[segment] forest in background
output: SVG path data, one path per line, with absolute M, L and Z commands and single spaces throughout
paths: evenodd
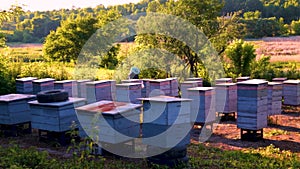
M 228 14 L 239 11 L 239 21 L 243 26 L 240 28 L 242 33 L 242 38 L 255 38 L 279 36 L 300 35 L 300 0 L 218 0 L 225 4 L 218 16 L 228 16 Z M 123 16 L 131 15 L 147 11 L 148 8 L 155 8 L 159 2 L 159 4 L 165 4 L 168 0 L 143 0 L 136 4 L 133 3 L 106 7 L 101 4 L 94 8 L 81 8 L 65 9 L 49 11 L 34 11 L 36 12 L 27 11 L 16 17 L 10 22 L 4 22 L 1 27 L 2 31 L 6 38 L 7 42 L 38 43 L 43 43 L 46 37 L 51 31 L 55 31 L 62 23 L 71 20 L 82 17 L 95 17 L 100 16 L 107 11 L 114 10 Z

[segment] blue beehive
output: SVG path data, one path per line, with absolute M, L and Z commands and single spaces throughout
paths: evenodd
M 87 90 L 86 83 L 91 82 L 91 80 L 77 80 L 77 89 L 74 90 L 73 88 L 73 93 L 74 95 L 72 96 L 82 98 L 87 98 Z
M 126 83 L 122 84 L 117 84 L 116 87 L 116 101 L 123 102 L 128 102 L 136 104 L 140 104 L 141 103 L 139 99 L 138 101 L 137 98 L 141 98 L 142 96 L 142 91 L 141 93 L 142 87 L 142 83 Z
M 137 109 L 142 106 L 139 104 L 134 104 L 121 102 L 105 101 L 101 101 L 94 103 L 88 105 L 76 108 L 78 118 L 86 134 L 93 139 L 98 138 L 98 140 L 94 140 L 108 143 L 116 144 L 131 140 L 134 138 L 138 138 L 140 133 L 140 110 Z
M 0 124 L 3 124 L 10 125 L 22 123 L 29 122 L 31 121 L 29 104 L 27 102 L 32 100 L 35 99 L 35 95 L 19 94 L 8 94 L 10 95 L 6 95 L 0 96 Z
M 170 91 L 170 96 L 177 97 L 179 96 L 179 85 L 178 81 L 176 77 L 172 78 L 167 78 L 167 80 L 170 80 L 170 87 L 171 93 Z
M 226 83 L 232 83 L 232 81 L 233 83 L 232 78 L 219 78 L 221 79 L 217 79 L 215 84 Z
M 289 80 L 285 77 L 281 77 L 277 78 L 273 78 L 272 81 L 273 82 L 282 83 L 287 80 Z
M 300 105 L 300 80 L 288 80 L 283 82 L 283 90 L 284 104 L 287 105 L 291 105 L 296 106 Z
M 163 95 L 170 96 L 171 91 L 170 88 L 170 80 L 164 79 L 156 79 L 154 80 L 149 80 L 150 86 L 150 95 L 153 96 Z M 161 92 L 156 92 L 155 94 L 155 91 L 159 91 Z
M 186 81 L 197 81 L 198 82 L 198 86 L 195 87 L 203 87 L 203 78 L 199 77 L 198 78 L 194 77 L 195 78 L 187 78 Z
M 184 98 L 188 98 L 188 90 L 189 88 L 193 88 L 198 87 L 202 85 L 202 81 L 185 81 L 183 82 L 182 82 L 180 87 L 181 91 L 181 97 Z
M 267 126 L 268 104 L 268 82 L 263 80 L 250 80 L 246 81 L 240 82 L 237 83 L 238 89 L 238 100 L 237 123 L 237 127 L 242 129 L 255 130 L 259 130 Z
M 77 88 L 77 84 L 75 80 L 64 80 L 62 81 L 58 81 L 54 82 L 54 89 L 62 89 L 68 92 L 69 97 L 72 97 L 73 95 L 73 87 L 74 89 Z
M 236 83 L 220 83 L 222 84 L 217 84 L 215 88 L 216 98 L 216 110 L 217 112 L 228 113 L 233 112 L 237 112 L 237 87 Z
M 69 100 L 61 102 L 45 103 L 40 103 L 37 101 L 33 101 L 29 102 L 31 110 L 31 114 L 32 128 L 49 131 L 58 132 L 63 132 L 71 130 L 70 126 L 74 123 L 79 124 L 76 114 L 75 109 L 75 107 L 77 107 L 85 105 L 86 101 L 84 98 L 74 98 L 70 97 Z
M 54 89 L 54 82 L 55 80 L 51 78 L 47 78 L 43 79 L 35 80 L 31 83 L 33 83 L 33 94 L 36 94 L 42 91 L 45 91 Z
M 282 83 L 272 82 L 268 82 L 268 115 L 274 115 L 281 114 L 282 106 L 282 91 L 283 87 Z
M 86 88 L 87 94 L 87 102 L 90 103 L 91 103 L 103 100 L 116 100 L 116 82 L 112 80 L 101 80 L 103 81 L 99 81 L 87 82 L 86 84 L 87 90 Z
M 250 80 L 250 77 L 240 77 L 236 78 L 237 83 L 238 82 L 242 82 L 245 81 Z
M 215 92 L 214 88 L 210 87 L 196 87 L 194 88 L 189 88 L 188 91 L 188 98 L 192 99 L 193 100 L 191 104 L 191 118 L 192 122 L 199 123 L 207 123 L 214 122 L 216 119 L 215 100 Z
M 32 81 L 38 79 L 34 77 L 28 77 L 24 78 L 16 79 L 16 92 L 20 94 L 32 94 L 33 92 L 33 86 Z

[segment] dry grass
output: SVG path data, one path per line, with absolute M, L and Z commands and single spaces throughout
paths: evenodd
M 283 37 L 265 38 L 255 41 L 251 41 L 255 46 L 256 48 L 257 58 L 259 58 L 263 55 L 267 56 L 271 56 L 271 62 L 288 62 L 292 61 L 296 62 L 300 62 L 300 36 L 296 36 L 292 37 Z

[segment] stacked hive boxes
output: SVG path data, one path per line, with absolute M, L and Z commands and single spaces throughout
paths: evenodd
M 72 96 L 82 98 L 87 98 L 87 90 L 86 83 L 91 82 L 91 80 L 77 80 L 77 90 L 75 89 L 73 93 L 74 95 Z
M 184 98 L 188 98 L 188 89 L 191 88 L 198 87 L 203 84 L 202 83 L 201 81 L 185 81 L 183 82 L 182 82 L 180 87 L 181 91 L 181 97 Z
M 72 80 L 64 80 L 62 81 L 58 81 L 54 82 L 54 89 L 62 89 L 68 92 L 68 94 L 71 98 L 73 95 L 73 87 L 74 89 L 77 88 L 77 84 L 76 81 Z
M 10 125 L 22 123 L 29 122 L 31 121 L 29 104 L 27 102 L 35 99 L 35 95 L 19 94 L 8 94 L 10 95 L 6 95 L 0 96 L 0 110 L 1 108 L 0 115 L 0 124 L 3 124 Z
M 35 80 L 31 83 L 33 83 L 33 94 L 36 94 L 41 91 L 51 90 L 54 89 L 54 82 L 55 80 L 51 78 L 47 78 L 43 79 Z
M 287 78 L 283 77 L 279 78 L 274 78 L 273 77 L 272 82 L 284 83 L 283 82 L 287 80 Z
M 267 126 L 268 104 L 268 82 L 263 80 L 250 80 L 246 81 L 237 83 L 238 89 L 238 106 L 237 110 L 238 114 L 237 119 L 237 127 L 242 129 L 253 130 L 259 130 Z
M 236 83 L 220 83 L 222 84 L 217 84 L 215 89 L 216 91 L 216 111 L 219 112 L 226 113 L 237 112 L 237 87 Z
M 149 84 L 149 80 L 132 79 L 131 79 L 127 80 L 122 80 L 122 83 L 140 83 L 142 84 L 142 88 L 141 92 L 142 92 L 141 96 L 144 98 L 149 96 L 150 90 Z
M 148 95 L 155 96 L 161 95 L 165 95 L 169 96 L 171 92 L 170 87 L 170 80 L 164 79 L 157 79 L 155 80 L 149 80 L 150 86 L 150 94 Z
M 164 148 L 171 148 L 177 146 L 185 146 L 190 143 L 190 137 L 189 132 L 191 128 L 190 113 L 190 99 L 183 99 L 174 97 L 164 96 L 156 96 L 158 97 L 143 98 L 143 126 L 142 130 L 143 134 L 143 143 L 154 146 Z
M 268 82 L 268 113 L 269 117 L 271 115 L 281 114 L 282 102 L 282 91 L 283 87 L 282 83 L 270 82 Z
M 283 82 L 283 90 L 284 104 L 287 105 L 291 105 L 296 106 L 300 105 L 300 80 L 288 80 Z
M 142 83 L 125 83 L 121 84 L 117 84 L 116 87 L 116 100 L 120 102 L 127 102 L 135 104 L 140 104 L 140 100 L 137 100 L 137 98 L 141 98 L 142 97 L 141 92 L 142 87 Z
M 33 92 L 33 86 L 32 81 L 38 79 L 34 77 L 28 77 L 24 78 L 16 79 L 16 92 L 20 94 L 32 94 Z
M 170 87 L 171 93 L 170 91 L 170 96 L 177 97 L 178 97 L 179 93 L 179 86 L 177 78 L 167 78 L 167 80 L 170 80 Z
M 69 98 L 69 100 L 67 101 L 62 102 L 44 103 L 40 103 L 37 101 L 33 101 L 29 102 L 31 111 L 31 116 L 32 128 L 37 128 L 35 129 L 57 132 L 63 132 L 71 130 L 71 126 L 74 121 L 77 124 L 79 124 L 75 110 L 75 107 L 77 107 L 85 105 L 85 99 L 83 98 Z
M 187 78 L 186 81 L 195 81 L 200 82 L 197 84 L 199 85 L 195 87 L 203 87 L 203 79 L 201 78 Z
M 91 103 L 103 100 L 111 100 L 109 101 L 115 100 L 116 94 L 116 85 L 115 81 L 109 80 L 110 81 L 106 81 L 102 80 L 104 81 L 98 81 L 88 82 L 86 83 L 87 91 L 87 102 L 90 103 Z
M 191 104 L 191 118 L 192 122 L 199 123 L 210 123 L 215 121 L 216 120 L 215 101 L 215 92 L 214 88 L 210 87 L 196 87 L 194 88 L 189 88 L 188 91 L 188 98 L 192 99 L 193 100 Z
M 232 83 L 232 81 L 233 83 L 232 78 L 221 78 L 216 80 L 216 84 L 225 83 Z
M 237 82 L 242 82 L 248 80 L 250 80 L 250 77 L 239 77 L 235 80 L 237 80 Z

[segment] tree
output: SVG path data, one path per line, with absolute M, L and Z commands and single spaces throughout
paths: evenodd
M 230 59 L 234 67 L 233 66 L 234 73 L 238 76 L 249 76 L 251 71 L 250 72 L 250 67 L 251 63 L 255 60 L 256 56 L 254 46 L 241 40 L 235 40 L 232 44 L 228 46 L 225 52 L 227 57 Z

